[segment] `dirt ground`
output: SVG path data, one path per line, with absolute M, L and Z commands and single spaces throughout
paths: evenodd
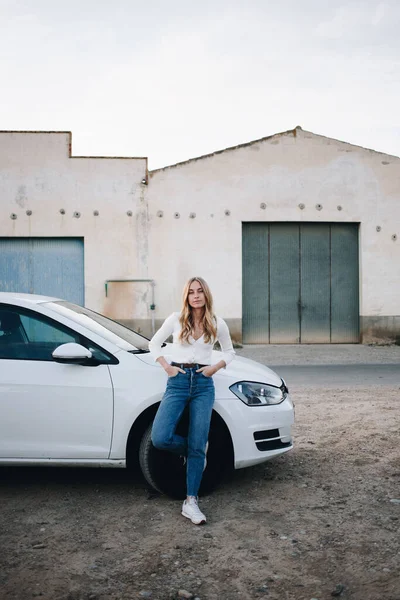
M 206 526 L 196 527 L 180 516 L 180 502 L 150 494 L 140 478 L 122 470 L 0 468 L 0 599 L 25 600 L 36 596 L 44 600 L 124 600 L 142 598 L 164 600 L 190 596 L 204 600 L 266 599 L 271 600 L 321 600 L 336 597 L 357 600 L 400 600 L 400 387 L 320 389 L 302 387 L 291 391 L 296 407 L 295 449 L 279 458 L 259 466 L 235 472 L 212 494 L 201 499 L 200 505 L 209 518 Z M 397 357 L 398 348 L 394 348 L 391 356 Z

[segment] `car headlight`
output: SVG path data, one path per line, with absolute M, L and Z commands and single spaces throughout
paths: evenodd
M 241 381 L 234 384 L 228 388 L 243 402 L 249 406 L 254 406 L 277 405 L 284 401 L 288 393 L 288 388 L 282 379 L 282 385 L 278 387 L 263 383 L 245 381 Z

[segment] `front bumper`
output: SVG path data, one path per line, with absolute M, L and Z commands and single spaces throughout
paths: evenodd
M 258 464 L 273 458 L 290 450 L 293 446 L 291 428 L 294 422 L 294 408 L 289 394 L 282 403 L 277 405 L 250 407 L 237 398 L 219 399 L 214 407 L 227 424 L 231 434 L 234 451 L 234 468 L 238 469 Z

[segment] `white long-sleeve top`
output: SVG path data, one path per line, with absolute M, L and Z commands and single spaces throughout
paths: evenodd
M 179 335 L 181 331 L 181 326 L 179 320 L 180 313 L 176 312 L 171 314 L 152 338 L 149 343 L 149 349 L 155 361 L 156 359 L 163 355 L 162 345 L 169 336 L 173 335 L 173 343 L 167 348 L 168 356 L 172 362 L 181 363 L 190 363 L 207 365 L 211 365 L 212 354 L 214 343 L 205 343 L 204 338 L 204 333 L 197 341 L 189 335 L 189 343 L 182 343 L 179 339 Z M 233 359 L 235 354 L 232 343 L 228 327 L 222 318 L 216 316 L 217 328 L 217 340 L 219 341 L 222 351 L 222 355 L 221 359 L 228 365 Z

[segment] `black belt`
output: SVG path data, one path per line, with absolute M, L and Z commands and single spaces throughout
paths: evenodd
M 193 368 L 197 367 L 198 368 L 202 368 L 210 365 L 205 365 L 197 363 L 181 363 L 171 362 L 171 363 L 172 366 L 176 366 L 184 369 L 185 368 Z

